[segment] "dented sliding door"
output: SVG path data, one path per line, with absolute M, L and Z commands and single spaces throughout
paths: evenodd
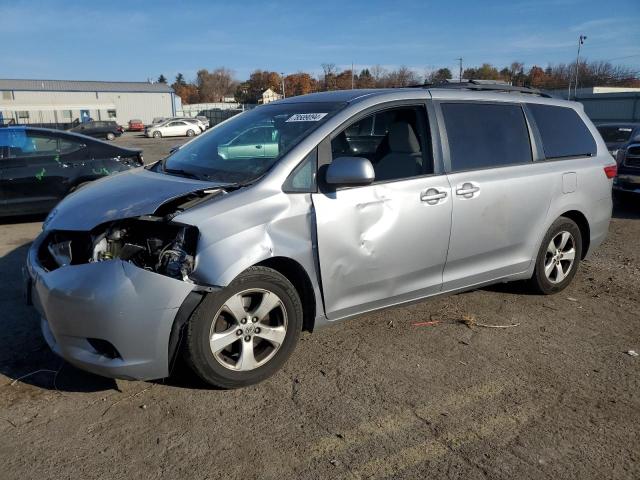
M 316 218 L 319 262 L 327 317 L 331 320 L 431 295 L 440 291 L 451 226 L 451 191 L 445 175 L 415 178 L 344 189 L 329 193 L 317 193 L 312 196 Z

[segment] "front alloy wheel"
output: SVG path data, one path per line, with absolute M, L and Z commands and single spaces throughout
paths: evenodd
M 287 326 L 287 314 L 282 300 L 273 292 L 261 289 L 248 289 L 233 295 L 228 299 L 216 314 L 211 326 L 210 336 L 210 345 L 213 356 L 224 367 L 237 371 L 248 371 L 253 370 L 267 363 L 278 351 L 286 336 Z
M 303 317 L 301 301 L 295 288 L 288 279 L 275 270 L 265 267 L 251 267 L 235 279 L 230 285 L 219 291 L 208 294 L 194 312 L 187 325 L 186 360 L 197 375 L 210 384 L 225 388 L 237 388 L 257 383 L 271 376 L 283 365 L 294 349 L 302 328 Z

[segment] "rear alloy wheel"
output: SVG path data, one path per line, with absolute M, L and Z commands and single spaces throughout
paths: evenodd
M 195 134 L 195 132 L 193 130 L 189 129 L 186 133 L 187 136 L 190 137 L 194 136 Z
M 187 360 L 195 372 L 205 381 L 213 385 L 225 388 L 237 388 L 257 383 L 269 377 L 281 367 L 295 348 L 302 326 L 302 308 L 300 300 L 294 287 L 286 278 L 274 270 L 264 267 L 252 267 L 238 277 L 232 284 L 220 291 L 207 296 L 193 314 L 187 327 Z
M 532 279 L 534 287 L 543 294 L 551 294 L 559 292 L 568 286 L 576 273 L 582 253 L 582 241 L 580 229 L 574 221 L 565 217 L 560 217 L 550 228 L 544 238 L 537 257 L 535 270 Z
M 106 136 L 106 139 L 110 141 L 114 140 L 116 137 L 114 133 L 110 132 L 108 132 Z
M 161 132 L 159 131 L 155 131 L 153 134 L 153 138 L 161 138 L 162 136 Z

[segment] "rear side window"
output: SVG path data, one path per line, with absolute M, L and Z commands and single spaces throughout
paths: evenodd
M 580 156 L 592 156 L 596 154 L 597 150 L 595 141 L 589 130 L 577 113 L 571 108 L 537 104 L 527 104 L 528 108 L 532 113 L 541 136 L 546 159 Z
M 529 135 L 524 113 L 519 105 L 507 105 L 476 103 L 445 103 L 441 105 L 449 144 L 452 171 L 461 171 L 513 165 L 527 163 L 532 161 L 532 156 Z

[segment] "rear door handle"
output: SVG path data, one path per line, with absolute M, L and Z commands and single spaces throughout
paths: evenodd
M 447 197 L 447 191 L 441 191 L 436 188 L 430 188 L 425 191 L 421 192 L 420 197 L 421 201 L 428 203 L 430 205 L 434 205 L 438 203 L 442 200 Z
M 468 198 L 472 198 L 476 193 L 480 191 L 480 187 L 470 182 L 465 182 L 464 184 L 456 189 L 456 194 L 463 197 Z

